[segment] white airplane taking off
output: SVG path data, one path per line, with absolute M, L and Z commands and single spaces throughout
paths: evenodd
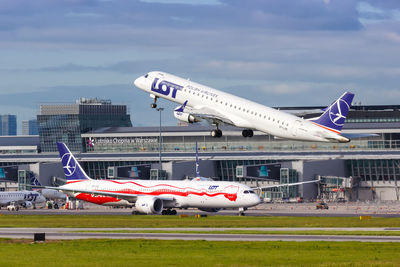
M 163 72 L 154 71 L 136 79 L 134 83 L 136 87 L 149 93 L 154 100 L 151 106 L 155 109 L 157 98 L 164 98 L 182 105 L 173 110 L 175 117 L 180 120 L 191 123 L 198 122 L 204 120 L 216 125 L 216 129 L 211 131 L 211 136 L 216 137 L 222 137 L 222 132 L 219 128 L 219 124 L 228 124 L 245 129 L 241 133 L 245 137 L 252 137 L 254 129 L 280 138 L 307 141 L 330 142 L 338 142 L 342 143 L 351 141 L 350 139 L 340 134 L 343 125 L 352 102 L 354 94 L 347 92 L 326 108 L 323 114 L 318 118 L 307 120 L 298 117 L 224 92 Z

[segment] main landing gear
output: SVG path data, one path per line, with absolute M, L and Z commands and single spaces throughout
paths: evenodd
M 253 137 L 254 133 L 253 134 L 253 130 L 249 129 L 246 129 L 242 131 L 242 136 L 245 137 Z
M 222 131 L 218 129 L 213 130 L 211 132 L 211 136 L 215 138 L 219 138 L 222 137 Z
M 161 214 L 164 215 L 177 215 L 177 211 L 175 210 L 168 209 L 164 209 Z
M 153 103 L 151 103 L 151 108 L 156 108 L 157 106 L 156 102 L 157 102 L 158 97 L 156 96 L 154 96 L 153 99 Z
M 211 131 L 211 133 L 210 133 L 212 137 L 217 138 L 223 137 L 222 136 L 222 132 L 219 128 L 218 125 L 219 127 L 218 123 L 213 123 L 216 125 L 216 129 Z

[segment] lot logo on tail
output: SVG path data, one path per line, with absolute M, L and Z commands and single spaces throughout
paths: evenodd
M 354 94 L 347 92 L 345 92 L 341 97 L 331 104 L 319 118 L 311 121 L 324 128 L 327 128 L 335 133 L 339 134 L 344 124 L 352 102 Z
M 182 90 L 183 86 L 181 86 L 177 84 L 166 81 L 165 80 L 163 81 L 158 82 L 159 78 L 155 78 L 151 88 L 151 91 L 167 96 L 171 95 L 172 98 L 176 98 L 176 94 L 178 90 Z
M 338 126 L 343 126 L 344 122 L 345 122 L 346 116 L 342 114 L 347 114 L 347 113 L 350 108 L 350 107 L 346 101 L 342 99 L 339 99 L 336 103 L 329 108 L 329 117 L 332 123 Z
M 62 161 L 63 169 L 64 167 L 64 172 L 66 176 L 70 176 L 74 174 L 77 168 L 76 163 L 73 157 L 70 153 L 67 153 L 63 155 L 61 161 Z

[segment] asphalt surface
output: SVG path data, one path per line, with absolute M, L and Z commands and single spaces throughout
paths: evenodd
M 384 217 L 400 217 L 400 203 L 377 204 L 371 205 L 347 204 L 343 203 L 337 204 L 332 204 L 328 210 L 316 210 L 315 203 L 295 203 L 291 204 L 279 203 L 265 203 L 249 209 L 245 213 L 246 216 L 289 216 L 312 217 L 355 217 L 369 215 L 369 216 Z M 92 204 L 84 203 L 84 209 L 78 210 L 48 209 L 21 209 L 15 212 L 9 212 L 3 208 L 0 212 L 4 214 L 49 215 L 121 215 L 131 216 L 133 208 L 116 208 L 104 207 Z M 238 216 L 238 210 L 224 210 L 214 213 L 203 212 L 197 209 L 177 209 L 178 215 L 183 214 L 191 215 L 200 214 L 206 214 L 209 216 L 217 215 L 228 216 Z
M 33 239 L 35 233 L 45 233 L 46 240 L 60 240 L 83 239 L 146 239 L 169 240 L 196 240 L 219 241 L 297 241 L 301 242 L 306 241 L 331 241 L 340 242 L 347 241 L 370 242 L 400 242 L 400 236 L 358 236 L 348 235 L 344 236 L 332 235 L 292 235 L 270 234 L 227 234 L 223 233 L 219 234 L 199 233 L 126 233 L 104 232 L 81 232 L 84 231 L 112 231 L 121 230 L 121 228 L 104 228 L 100 229 L 86 228 L 0 228 L 0 238 L 29 239 Z M 171 230 L 171 228 L 156 228 L 164 230 Z M 355 230 L 352 228 L 344 228 L 348 231 Z M 139 231 L 139 229 L 133 228 L 129 229 Z M 179 228 L 175 228 L 172 230 L 182 230 Z M 183 228 L 188 231 L 193 229 Z M 286 228 L 286 230 L 292 230 L 292 228 Z M 384 231 L 386 229 L 376 228 Z M 139 228 L 142 229 L 151 230 L 146 228 Z M 274 229 L 272 228 L 262 228 L 265 229 Z M 227 229 L 219 229 L 222 231 Z M 123 230 L 128 230 L 124 228 Z

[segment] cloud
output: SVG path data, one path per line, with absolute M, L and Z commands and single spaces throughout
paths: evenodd
M 147 95 L 139 93 L 142 103 L 135 103 L 137 95 L 131 95 L 134 90 L 128 85 L 139 75 L 152 70 L 163 70 L 229 92 L 270 105 L 314 105 L 327 104 L 345 90 L 353 90 L 361 100 L 382 103 L 395 101 L 394 92 L 399 89 L 400 79 L 398 64 L 400 60 L 400 23 L 397 17 L 400 2 L 391 0 L 383 1 L 273 0 L 269 1 L 211 0 L 205 2 L 197 0 L 188 4 L 180 0 L 156 0 L 152 1 L 124 0 L 103 1 L 97 0 L 62 0 L 57 2 L 50 0 L 2 0 L 0 4 L 0 92 L 3 98 L 0 103 L 20 102 L 28 106 L 30 101 L 58 101 L 64 98 L 70 102 L 81 96 L 109 97 L 114 101 L 132 99 L 132 112 L 145 120 L 149 101 Z M 374 90 L 380 90 L 379 98 L 370 94 Z M 15 95 L 11 92 L 25 92 Z M 367 23 L 375 20 L 379 23 Z

